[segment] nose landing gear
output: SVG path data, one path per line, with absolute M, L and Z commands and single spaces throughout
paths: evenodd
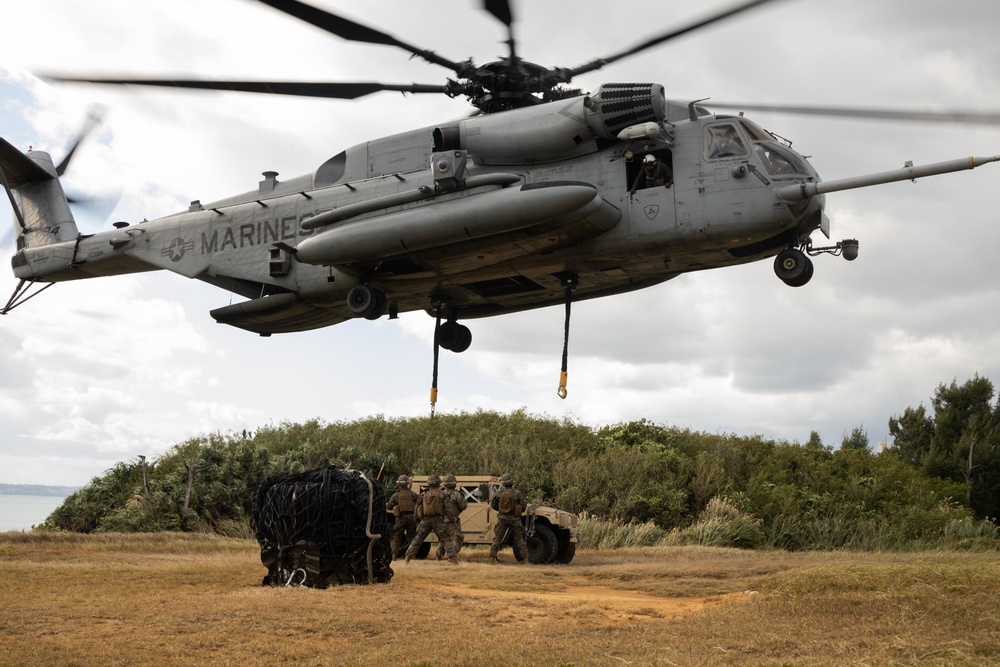
M 803 252 L 796 248 L 787 248 L 777 255 L 774 262 L 774 270 L 778 278 L 791 287 L 800 287 L 808 283 L 814 272 L 813 261 Z
M 847 261 L 852 261 L 857 258 L 859 245 L 857 239 L 845 239 L 833 246 L 813 248 L 812 239 L 808 239 L 798 247 L 789 247 L 782 251 L 775 257 L 774 270 L 777 277 L 791 287 L 801 287 L 808 283 L 813 275 L 813 263 L 810 257 L 825 253 L 844 257 Z

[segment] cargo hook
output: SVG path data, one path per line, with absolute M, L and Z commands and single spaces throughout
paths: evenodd
M 564 338 L 563 345 L 560 381 L 557 393 L 561 399 L 565 399 L 567 395 L 568 357 L 568 350 L 572 296 L 573 290 L 578 286 L 579 278 L 576 274 L 568 272 L 556 274 L 559 279 L 564 290 L 565 304 Z
M 434 418 L 438 391 L 438 379 L 439 357 L 440 345 L 439 334 L 441 322 L 441 317 L 442 303 L 435 301 L 433 305 L 436 321 L 434 334 L 433 353 L 432 386 L 430 392 L 430 417 Z

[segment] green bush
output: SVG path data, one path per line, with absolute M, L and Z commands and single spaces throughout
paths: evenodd
M 426 418 L 387 418 L 380 415 L 349 422 L 324 423 L 318 420 L 265 426 L 253 433 L 214 433 L 189 439 L 147 463 L 151 491 L 144 489 L 140 462 L 121 462 L 68 498 L 47 520 L 41 529 L 85 532 L 183 530 L 245 536 L 255 491 L 265 476 L 281 472 L 299 472 L 332 463 L 357 469 L 391 489 L 398 474 L 511 474 L 531 502 L 547 502 L 590 518 L 583 522 L 581 545 L 608 548 L 663 543 L 794 549 L 903 549 L 1000 544 L 995 524 L 974 522 L 967 504 L 968 488 L 952 480 L 929 477 L 923 469 L 892 454 L 876 456 L 866 449 L 831 450 L 813 433 L 806 446 L 752 436 L 701 433 L 640 420 L 595 429 L 569 420 L 530 415 L 521 410 L 506 414 L 484 411 Z M 189 470 L 194 473 L 188 497 Z
M 579 527 L 578 548 L 613 549 L 629 547 L 636 547 L 655 546 L 665 542 L 669 536 L 669 532 L 656 526 L 651 522 L 638 523 L 634 522 L 623 523 L 614 521 L 607 521 L 591 517 L 587 517 L 581 520 Z
M 764 542 L 764 534 L 760 526 L 761 522 L 740 510 L 723 497 L 714 497 L 709 502 L 694 524 L 678 532 L 676 537 L 681 544 L 697 544 L 702 546 L 731 547 L 749 549 L 761 547 Z

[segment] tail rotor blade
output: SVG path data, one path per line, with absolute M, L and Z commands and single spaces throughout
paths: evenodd
M 60 163 L 56 167 L 56 172 L 59 177 L 63 176 L 77 149 L 84 140 L 100 123 L 103 117 L 104 111 L 103 107 L 96 106 L 91 109 L 84 124 L 73 143 L 67 154 Z

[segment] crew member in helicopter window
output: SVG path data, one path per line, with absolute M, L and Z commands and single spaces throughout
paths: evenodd
M 734 126 L 727 124 L 723 125 L 710 126 L 706 128 L 708 146 L 707 150 L 708 158 L 712 160 L 747 156 L 748 151 Z
M 633 182 L 632 186 L 629 192 L 631 194 L 638 190 L 658 186 L 664 186 L 669 187 L 672 181 L 672 171 L 668 165 L 651 154 L 647 154 L 644 158 L 643 165 Z

